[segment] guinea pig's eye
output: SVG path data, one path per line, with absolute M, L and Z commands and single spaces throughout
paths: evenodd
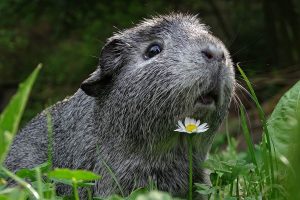
M 162 50 L 162 48 L 160 44 L 154 43 L 155 44 L 151 44 L 147 49 L 144 56 L 145 59 L 149 59 L 160 53 Z

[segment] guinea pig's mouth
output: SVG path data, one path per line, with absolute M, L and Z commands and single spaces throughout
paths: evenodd
M 209 91 L 202 94 L 198 97 L 197 97 L 195 101 L 195 105 L 199 104 L 206 107 L 207 106 L 209 107 L 217 104 L 219 98 L 218 91 L 214 89 L 214 90 Z

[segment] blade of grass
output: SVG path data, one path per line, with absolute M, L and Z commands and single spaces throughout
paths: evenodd
M 240 108 L 241 120 L 243 132 L 245 137 L 249 152 L 250 152 L 250 156 L 252 161 L 255 165 L 256 167 L 255 169 L 258 175 L 259 175 L 257 160 L 255 154 L 255 150 L 253 142 L 250 135 L 250 132 L 247 125 L 245 114 L 245 109 L 243 105 L 241 105 Z
M 51 115 L 49 110 L 47 110 L 47 124 L 48 140 L 48 161 L 47 161 L 49 164 L 49 169 L 52 169 L 52 161 L 53 145 L 53 137 L 52 120 Z
M 260 171 L 255 154 L 255 149 L 254 144 L 251 138 L 249 129 L 247 125 L 246 116 L 245 114 L 246 110 L 244 106 L 242 105 L 241 104 L 240 109 L 241 123 L 243 132 L 245 137 L 249 152 L 250 152 L 250 156 L 252 161 L 255 165 L 255 173 L 262 179 L 260 180 L 264 180 L 263 174 Z M 260 191 L 262 191 L 263 186 L 262 182 L 259 182 Z
M 43 185 L 42 180 L 42 176 L 41 169 L 38 167 L 36 167 L 35 170 L 36 174 L 37 186 L 38 192 L 40 196 L 40 199 L 44 199 L 43 192 L 42 183 Z
M 73 192 L 75 200 L 79 200 L 78 189 L 77 182 L 75 178 L 73 178 L 72 182 Z
M 238 200 L 240 200 L 239 189 L 239 176 L 237 176 L 236 183 L 236 196 Z
M 119 183 L 119 182 L 115 174 L 105 161 L 100 154 L 99 148 L 97 146 L 97 151 L 100 158 L 102 162 L 106 168 L 113 179 L 117 185 L 118 188 L 123 198 L 124 197 L 125 197 L 124 193 L 120 184 Z
M 225 128 L 227 140 L 228 146 L 232 147 L 232 146 L 229 133 L 228 118 L 229 117 L 226 117 L 225 124 Z
M 15 181 L 20 185 L 29 191 L 36 199 L 40 199 L 39 193 L 29 184 L 25 181 L 17 176 L 13 173 L 11 172 L 7 169 L 3 167 L 1 167 L 1 170 L 8 176 Z
M 230 193 L 229 191 L 230 196 L 233 196 L 233 189 L 234 185 L 233 181 L 230 185 Z
M 87 188 L 88 200 L 92 200 L 93 199 L 92 194 L 92 192 L 90 188 Z
M 35 70 L 32 73 L 24 82 L 19 85 L 19 88 L 17 92 L 12 98 L 8 105 L 4 110 L 0 116 L 0 164 L 2 164 L 5 158 L 9 148 L 18 129 L 19 124 L 23 113 L 27 102 L 29 97 L 30 92 L 39 72 L 42 66 L 40 63 Z
M 248 191 L 252 191 L 250 190 L 249 189 L 246 178 L 244 177 L 246 176 L 242 176 L 244 185 L 244 189 L 245 193 L 244 191 L 245 194 L 243 195 L 247 196 L 251 196 L 249 194 L 251 193 Z
M 268 150 L 268 152 L 269 158 L 264 162 L 268 162 L 270 167 L 270 169 L 268 169 L 268 173 L 270 173 L 270 176 L 268 176 L 270 179 L 270 183 L 273 184 L 275 179 L 273 162 L 272 149 L 271 139 L 270 138 L 267 126 L 267 122 L 264 111 L 263 110 L 260 104 L 252 86 L 249 80 L 244 72 L 239 65 L 238 63 L 237 66 L 237 67 L 246 83 L 248 88 L 249 88 L 251 96 L 254 101 L 259 112 L 259 117 L 263 126 L 264 136 L 265 137 L 263 137 L 266 142 L 266 146 Z M 273 150 L 275 154 L 275 150 L 273 146 Z

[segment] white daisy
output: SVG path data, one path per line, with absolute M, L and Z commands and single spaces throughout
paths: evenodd
M 177 129 L 174 131 L 187 133 L 189 134 L 194 133 L 199 133 L 207 131 L 209 128 L 207 123 L 200 124 L 200 120 L 195 121 L 197 120 L 187 117 L 186 117 L 183 125 L 183 122 L 179 120 L 178 123 L 178 129 Z

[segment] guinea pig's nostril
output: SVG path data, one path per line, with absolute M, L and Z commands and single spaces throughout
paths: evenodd
M 222 60 L 225 60 L 225 56 L 224 52 L 222 52 L 221 57 Z
M 224 61 L 225 59 L 225 55 L 223 50 L 219 48 L 213 47 L 210 47 L 203 49 L 201 52 L 204 58 L 210 61 Z
M 213 53 L 208 49 L 204 50 L 202 50 L 201 53 L 208 59 L 212 59 L 213 57 Z
M 222 51 L 221 59 L 224 60 L 225 58 L 225 56 L 223 52 Z

